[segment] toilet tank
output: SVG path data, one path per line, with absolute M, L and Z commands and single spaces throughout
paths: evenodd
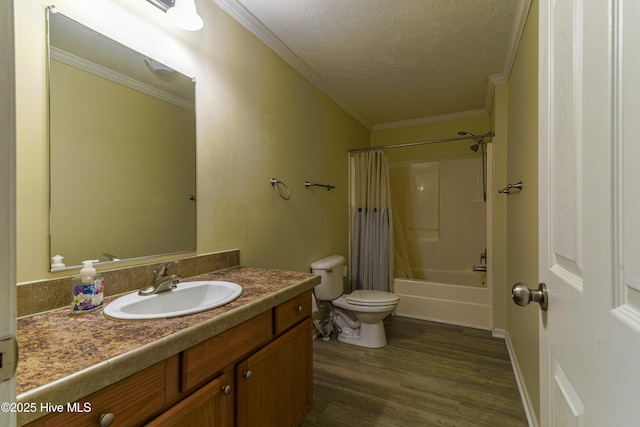
M 316 261 L 311 264 L 311 269 L 312 273 L 317 274 L 321 276 L 321 283 L 314 288 L 314 293 L 317 300 L 326 301 L 331 301 L 337 298 L 343 294 L 343 266 L 346 259 L 340 255 L 332 255 Z

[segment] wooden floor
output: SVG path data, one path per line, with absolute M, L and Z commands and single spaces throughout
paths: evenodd
M 491 338 L 491 332 L 394 316 L 385 321 L 388 343 L 383 349 L 367 349 L 339 342 L 334 336 L 329 342 L 319 338 L 314 341 L 314 406 L 303 422 L 302 427 L 329 427 L 460 426 L 528 426 L 504 339 Z

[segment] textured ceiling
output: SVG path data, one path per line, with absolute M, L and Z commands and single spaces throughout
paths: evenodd
M 440 116 L 481 114 L 489 107 L 491 83 L 507 78 L 530 0 L 232 0 L 213 0 L 299 70 L 367 127 L 390 127 L 396 125 L 431 121 Z

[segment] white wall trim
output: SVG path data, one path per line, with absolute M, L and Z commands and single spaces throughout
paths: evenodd
M 487 80 L 487 90 L 485 102 L 485 109 L 490 112 L 493 101 L 495 90 L 494 91 L 496 85 L 507 83 L 507 81 L 502 74 L 495 74 L 489 76 Z
M 508 47 L 506 53 L 502 73 L 503 78 L 507 81 L 510 75 L 524 29 L 532 2 L 532 0 L 518 0 L 516 7 L 516 13 L 515 13 Z
M 373 124 L 369 122 L 352 106 L 347 102 L 300 58 L 269 30 L 252 14 L 236 0 L 213 0 L 219 7 L 270 48 L 286 62 L 332 99 L 347 112 L 368 129 L 373 131 L 412 126 L 486 115 L 490 110 L 493 100 L 494 86 L 507 81 L 511 72 L 515 58 L 530 8 L 532 0 L 518 0 L 514 17 L 509 41 L 501 74 L 488 76 L 488 84 L 484 109 L 470 110 L 474 115 L 467 115 L 470 111 L 432 116 L 428 116 L 411 120 Z
M 510 75 L 527 19 L 531 5 L 532 0 L 518 0 L 512 25 L 512 29 L 501 73 L 491 75 L 487 77 L 487 88 L 484 109 L 471 110 L 471 112 L 483 112 L 483 114 L 475 115 L 464 115 L 470 112 L 463 112 L 434 116 L 425 117 L 412 120 L 384 123 L 374 125 L 372 131 L 432 123 L 479 116 L 489 114 L 493 101 L 494 93 L 494 89 L 496 85 L 507 83 Z
M 492 337 L 497 338 L 505 339 L 506 341 L 506 330 L 502 329 L 493 329 L 492 332 Z
M 534 409 L 525 384 L 523 376 L 516 358 L 515 352 L 509 337 L 508 331 L 503 331 L 507 348 L 518 387 L 529 427 L 539 427 L 538 421 L 536 417 Z M 497 334 L 499 330 L 494 330 Z
M 186 109 L 191 111 L 195 111 L 195 105 L 191 102 L 125 75 L 87 60 L 55 47 L 51 46 L 50 51 L 51 58 L 70 66 L 87 72 L 106 79 L 129 88 Z
M 347 102 L 300 58 L 269 30 L 253 15 L 237 1 L 233 0 L 214 0 L 212 1 L 250 32 L 269 47 L 293 68 L 333 100 L 348 113 L 368 129 L 371 130 L 372 124 L 365 119 L 356 109 Z
M 488 76 L 488 84 L 485 102 L 485 109 L 490 112 L 493 99 L 495 85 L 507 83 L 510 75 L 527 19 L 532 0 L 518 0 L 512 24 L 512 30 L 510 36 L 508 47 L 506 51 L 502 72 L 501 73 Z
M 408 127 L 440 122 L 477 117 L 486 116 L 488 115 L 488 110 L 482 109 L 475 109 L 477 110 L 472 110 L 447 114 L 441 115 L 431 116 L 408 120 L 383 123 L 374 125 L 371 130 L 376 131 L 388 129 Z

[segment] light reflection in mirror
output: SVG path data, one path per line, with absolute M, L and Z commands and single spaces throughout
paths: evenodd
M 61 255 L 66 266 L 77 266 L 85 259 L 130 259 L 192 251 L 196 248 L 196 209 L 195 82 L 191 79 L 58 13 L 49 12 L 50 196 L 50 256 Z

